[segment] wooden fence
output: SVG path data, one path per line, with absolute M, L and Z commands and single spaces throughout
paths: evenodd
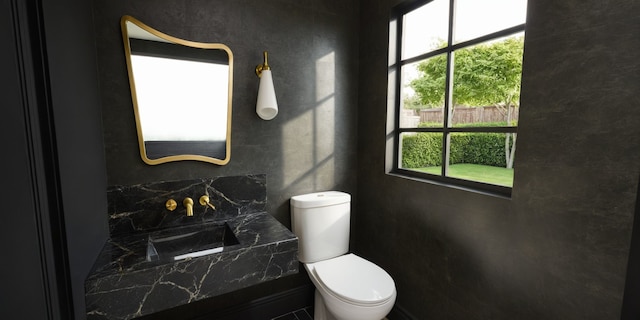
M 455 107 L 454 111 L 453 122 L 457 124 L 465 123 L 494 122 L 505 121 L 506 117 L 505 113 L 508 111 L 504 108 L 499 108 L 495 106 L 487 106 L 483 107 Z M 419 116 L 419 122 L 443 122 L 443 108 L 435 108 L 433 109 L 423 109 L 415 112 L 414 115 Z M 518 119 L 518 114 L 519 108 L 511 107 L 512 116 L 511 119 Z

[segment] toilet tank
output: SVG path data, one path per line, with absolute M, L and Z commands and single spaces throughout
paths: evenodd
M 298 238 L 299 247 L 298 254 L 299 261 L 306 263 L 311 263 L 336 257 L 347 253 L 349 248 L 350 216 L 350 208 L 351 196 L 347 193 L 336 191 L 326 191 L 295 196 L 291 198 L 290 204 L 291 208 L 292 231 Z

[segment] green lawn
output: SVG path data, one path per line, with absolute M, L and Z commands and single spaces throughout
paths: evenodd
M 513 169 L 473 164 L 456 164 L 449 166 L 449 176 L 451 177 L 475 181 L 497 185 L 511 187 L 513 183 Z M 422 168 L 412 169 L 415 170 L 433 174 L 440 175 L 441 171 L 441 167 L 428 167 L 426 168 Z

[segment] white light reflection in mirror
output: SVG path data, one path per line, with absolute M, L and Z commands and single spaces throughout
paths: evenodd
M 175 140 L 179 141 L 198 140 L 226 140 L 227 110 L 223 108 L 214 108 L 210 106 L 223 106 L 227 104 L 228 96 L 228 77 L 229 69 L 228 65 L 136 55 L 132 55 L 137 98 L 144 140 L 149 141 Z M 186 124 L 190 130 L 184 130 Z

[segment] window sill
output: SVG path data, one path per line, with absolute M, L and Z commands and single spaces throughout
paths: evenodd
M 445 178 L 438 176 L 427 177 L 424 175 L 407 170 L 397 169 L 387 173 L 387 175 L 395 177 L 433 185 L 443 187 L 455 189 L 474 193 L 499 198 L 509 200 L 511 200 L 512 188 L 503 187 L 485 184 L 464 180 L 460 180 L 453 178 Z

